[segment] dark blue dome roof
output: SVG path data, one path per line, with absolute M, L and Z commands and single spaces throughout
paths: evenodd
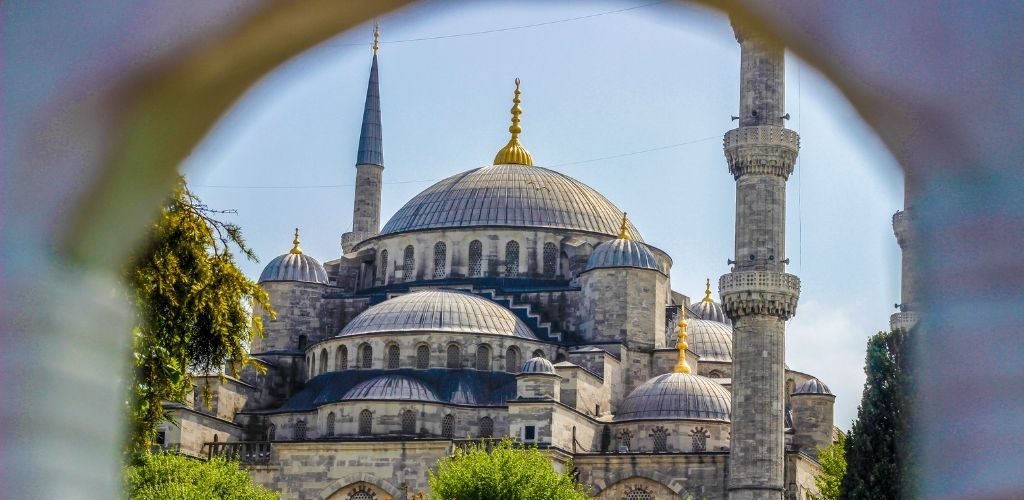
M 345 393 L 341 400 L 392 400 L 411 401 L 440 402 L 434 392 L 420 381 L 402 375 L 388 374 L 367 380 L 358 384 Z
M 522 366 L 521 373 L 539 373 L 554 374 L 556 373 L 554 367 L 550 361 L 544 358 L 539 357 L 535 357 L 526 361 Z
M 825 384 L 816 378 L 812 378 L 804 382 L 797 387 L 794 392 L 793 395 L 802 394 L 807 394 L 834 395 Z

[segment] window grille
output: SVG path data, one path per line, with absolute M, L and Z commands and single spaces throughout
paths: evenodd
M 543 273 L 545 277 L 553 278 L 556 274 L 558 265 L 558 248 L 554 243 L 548 242 L 543 246 Z
M 370 435 L 372 431 L 372 414 L 369 409 L 365 409 L 360 412 L 359 416 L 358 427 L 358 434 L 363 436 Z
M 365 369 L 372 368 L 372 347 L 367 344 L 363 344 L 361 348 L 361 354 L 360 367 Z
M 333 436 L 335 433 L 335 422 L 336 418 L 335 413 L 331 412 L 327 415 L 326 424 L 325 434 L 328 436 Z
M 653 500 L 653 496 L 650 491 L 645 488 L 641 486 L 635 486 L 627 489 L 624 497 L 622 498 L 625 500 Z
M 453 438 L 454 434 L 454 419 L 453 415 L 449 414 L 442 418 L 442 436 L 446 438 Z
M 365 486 L 358 487 L 349 494 L 348 500 L 377 500 L 376 495 Z
M 702 427 L 698 427 L 691 431 L 692 439 L 692 451 L 697 452 L 701 452 L 706 451 L 707 441 L 709 434 L 707 430 Z
M 477 350 L 476 363 L 476 369 L 483 371 L 490 371 L 490 366 L 491 350 L 488 345 L 484 344 L 479 346 Z
M 401 425 L 402 433 L 407 434 L 416 434 L 416 422 L 415 413 L 410 410 L 405 410 L 401 415 Z
M 483 275 L 482 264 L 482 243 L 478 240 L 473 240 L 469 246 L 469 267 L 468 274 L 472 277 L 478 277 Z
M 301 441 L 306 439 L 306 434 L 307 428 L 305 420 L 299 420 L 295 425 L 294 432 L 294 436 L 295 440 Z
M 412 245 L 408 245 L 404 250 L 403 277 L 404 281 L 411 281 L 415 278 L 414 273 L 415 268 L 414 249 Z
M 336 355 L 335 362 L 336 370 L 346 370 L 348 367 L 348 351 L 347 346 L 341 345 L 336 350 Z
M 651 436 L 653 439 L 653 452 L 667 452 L 667 439 L 668 433 L 666 429 L 662 427 L 657 427 L 652 432 Z
M 722 378 L 723 374 L 720 371 L 716 370 L 712 370 L 712 371 L 708 373 L 708 377 L 711 378 Z
M 479 437 L 484 438 L 488 438 L 493 437 L 493 420 L 489 417 L 482 417 L 479 422 Z
M 532 357 L 537 357 L 544 358 L 545 356 L 544 352 L 542 350 L 538 349 L 532 353 Z
M 400 360 L 400 350 L 398 346 L 394 344 L 388 346 L 387 355 L 387 369 L 395 369 L 399 368 Z
M 416 368 L 421 369 L 425 369 L 429 368 L 429 347 L 426 345 L 420 345 L 417 347 L 416 360 Z
M 519 351 L 516 347 L 512 346 L 507 349 L 505 360 L 505 371 L 511 373 L 518 373 L 521 366 Z
M 446 275 L 446 262 L 447 258 L 446 253 L 446 244 L 443 242 L 437 242 L 434 247 L 434 264 L 433 279 L 443 279 Z
M 382 284 L 387 284 L 388 258 L 388 251 L 386 250 L 382 250 L 379 256 L 379 279 Z
M 619 447 L 623 447 L 628 450 L 631 445 L 631 441 L 632 433 L 628 430 L 623 430 L 618 433 Z
M 447 362 L 446 366 L 449 368 L 461 368 L 462 361 L 461 360 L 461 355 L 459 347 L 453 344 L 448 346 L 447 351 Z
M 505 263 L 505 275 L 508 277 L 517 277 L 519 274 L 519 244 L 515 241 L 510 241 L 506 244 Z

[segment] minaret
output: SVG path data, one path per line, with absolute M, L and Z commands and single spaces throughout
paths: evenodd
M 917 243 L 913 229 L 912 182 L 908 175 L 905 179 L 904 209 L 896 212 L 893 216 L 892 222 L 894 233 L 901 250 L 902 259 L 901 272 L 901 303 L 896 305 L 900 311 L 890 316 L 890 330 L 895 331 L 908 331 L 916 324 L 919 319 L 916 290 L 916 277 L 913 263 L 916 256 L 915 248 Z
M 383 163 L 381 118 L 377 55 L 379 47 L 379 26 L 375 26 L 374 33 L 373 54 L 366 97 L 356 164 L 356 175 L 352 231 L 342 235 L 342 248 L 344 253 L 350 252 L 356 243 L 378 234 L 380 226 L 380 209 Z
M 784 374 L 785 322 L 794 315 L 799 293 L 799 278 L 785 272 L 785 219 L 786 181 L 793 170 L 799 147 L 799 135 L 784 127 L 784 48 L 733 21 L 737 41 L 741 44 L 741 75 L 739 127 L 726 133 L 723 145 L 729 168 L 736 182 L 735 260 L 730 260 L 731 272 L 722 276 L 719 282 L 723 308 L 733 323 L 734 340 L 732 388 L 731 443 L 728 477 L 729 499 L 782 499 L 784 490 Z

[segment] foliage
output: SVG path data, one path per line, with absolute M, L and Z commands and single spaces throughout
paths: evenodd
M 210 499 L 233 500 L 272 500 L 278 498 L 277 494 L 253 483 L 247 472 L 240 468 L 236 462 L 217 457 L 205 462 L 180 455 L 144 453 L 140 455 L 138 463 L 125 467 L 125 489 L 129 498 L 140 500 Z
M 842 482 L 840 498 L 847 499 L 873 498 L 884 499 L 910 498 L 914 496 L 910 486 L 916 484 L 913 464 L 909 426 L 913 394 L 909 346 L 906 332 L 880 332 L 868 340 L 865 368 L 867 376 L 858 415 L 846 440 L 845 450 L 847 473 Z
M 840 496 L 840 486 L 846 474 L 847 466 L 845 455 L 846 436 L 842 433 L 838 433 L 838 440 L 826 447 L 819 449 L 819 457 L 820 469 L 814 480 L 819 492 L 814 498 L 818 500 L 837 500 Z
M 432 496 L 439 499 L 478 500 L 548 500 L 577 499 L 584 500 L 590 498 L 569 473 L 561 474 L 554 470 L 549 459 L 535 447 L 520 447 L 510 437 L 493 444 L 489 452 L 485 442 L 473 443 L 465 450 L 457 449 L 454 455 L 439 462 L 436 475 L 429 471 L 429 483 Z M 571 464 L 567 470 L 572 470 Z
M 166 418 L 162 405 L 163 401 L 184 402 L 191 389 L 190 373 L 222 374 L 226 362 L 236 371 L 249 362 L 246 347 L 253 337 L 263 334 L 259 316 L 251 313 L 254 304 L 272 312 L 266 292 L 243 274 L 234 261 L 232 246 L 250 260 L 256 260 L 255 254 L 246 245 L 239 226 L 215 220 L 216 215 L 232 212 L 211 210 L 187 189 L 182 177 L 177 186 L 150 230 L 150 244 L 131 261 L 124 273 L 138 316 L 133 338 L 134 375 L 129 406 L 131 425 L 130 451 L 139 452 L 148 449 L 157 425 Z

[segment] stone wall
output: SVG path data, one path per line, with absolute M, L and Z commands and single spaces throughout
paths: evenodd
M 256 353 L 283 351 L 298 351 L 304 347 L 301 343 L 310 344 L 334 334 L 334 321 L 322 298 L 328 290 L 327 286 L 319 284 L 287 281 L 260 283 L 269 295 L 271 304 L 277 314 L 276 319 L 271 319 L 267 313 L 257 306 L 257 311 L 262 319 L 264 330 L 262 338 L 254 338 L 249 352 Z
M 579 310 L 579 332 L 585 341 L 598 342 L 622 341 L 633 349 L 665 347 L 665 319 L 664 310 L 667 285 L 667 278 L 657 271 L 631 268 L 604 268 L 588 271 L 581 276 L 582 298 Z
M 562 378 L 560 402 L 585 414 L 596 416 L 610 411 L 611 391 L 610 384 L 579 366 L 568 363 L 560 363 L 555 365 L 556 373 Z
M 179 445 L 182 453 L 192 456 L 205 456 L 204 444 L 216 440 L 220 442 L 243 440 L 244 434 L 241 427 L 229 421 L 180 406 L 168 408 L 168 413 L 178 424 L 163 423 L 159 425 L 157 431 L 165 433 L 165 444 L 169 446 Z
M 580 478 L 583 483 L 591 486 L 591 492 L 599 499 L 617 500 L 623 498 L 630 489 L 642 487 L 654 498 L 685 498 L 689 495 L 696 499 L 721 500 L 726 499 L 725 472 L 728 458 L 726 452 L 693 454 L 656 454 L 624 453 L 576 455 L 573 462 L 580 471 Z
M 831 395 L 805 394 L 792 395 L 792 409 L 794 430 L 793 443 L 797 450 L 803 452 L 816 459 L 818 458 L 818 449 L 828 446 L 832 442 L 833 424 L 833 411 L 835 396 Z

